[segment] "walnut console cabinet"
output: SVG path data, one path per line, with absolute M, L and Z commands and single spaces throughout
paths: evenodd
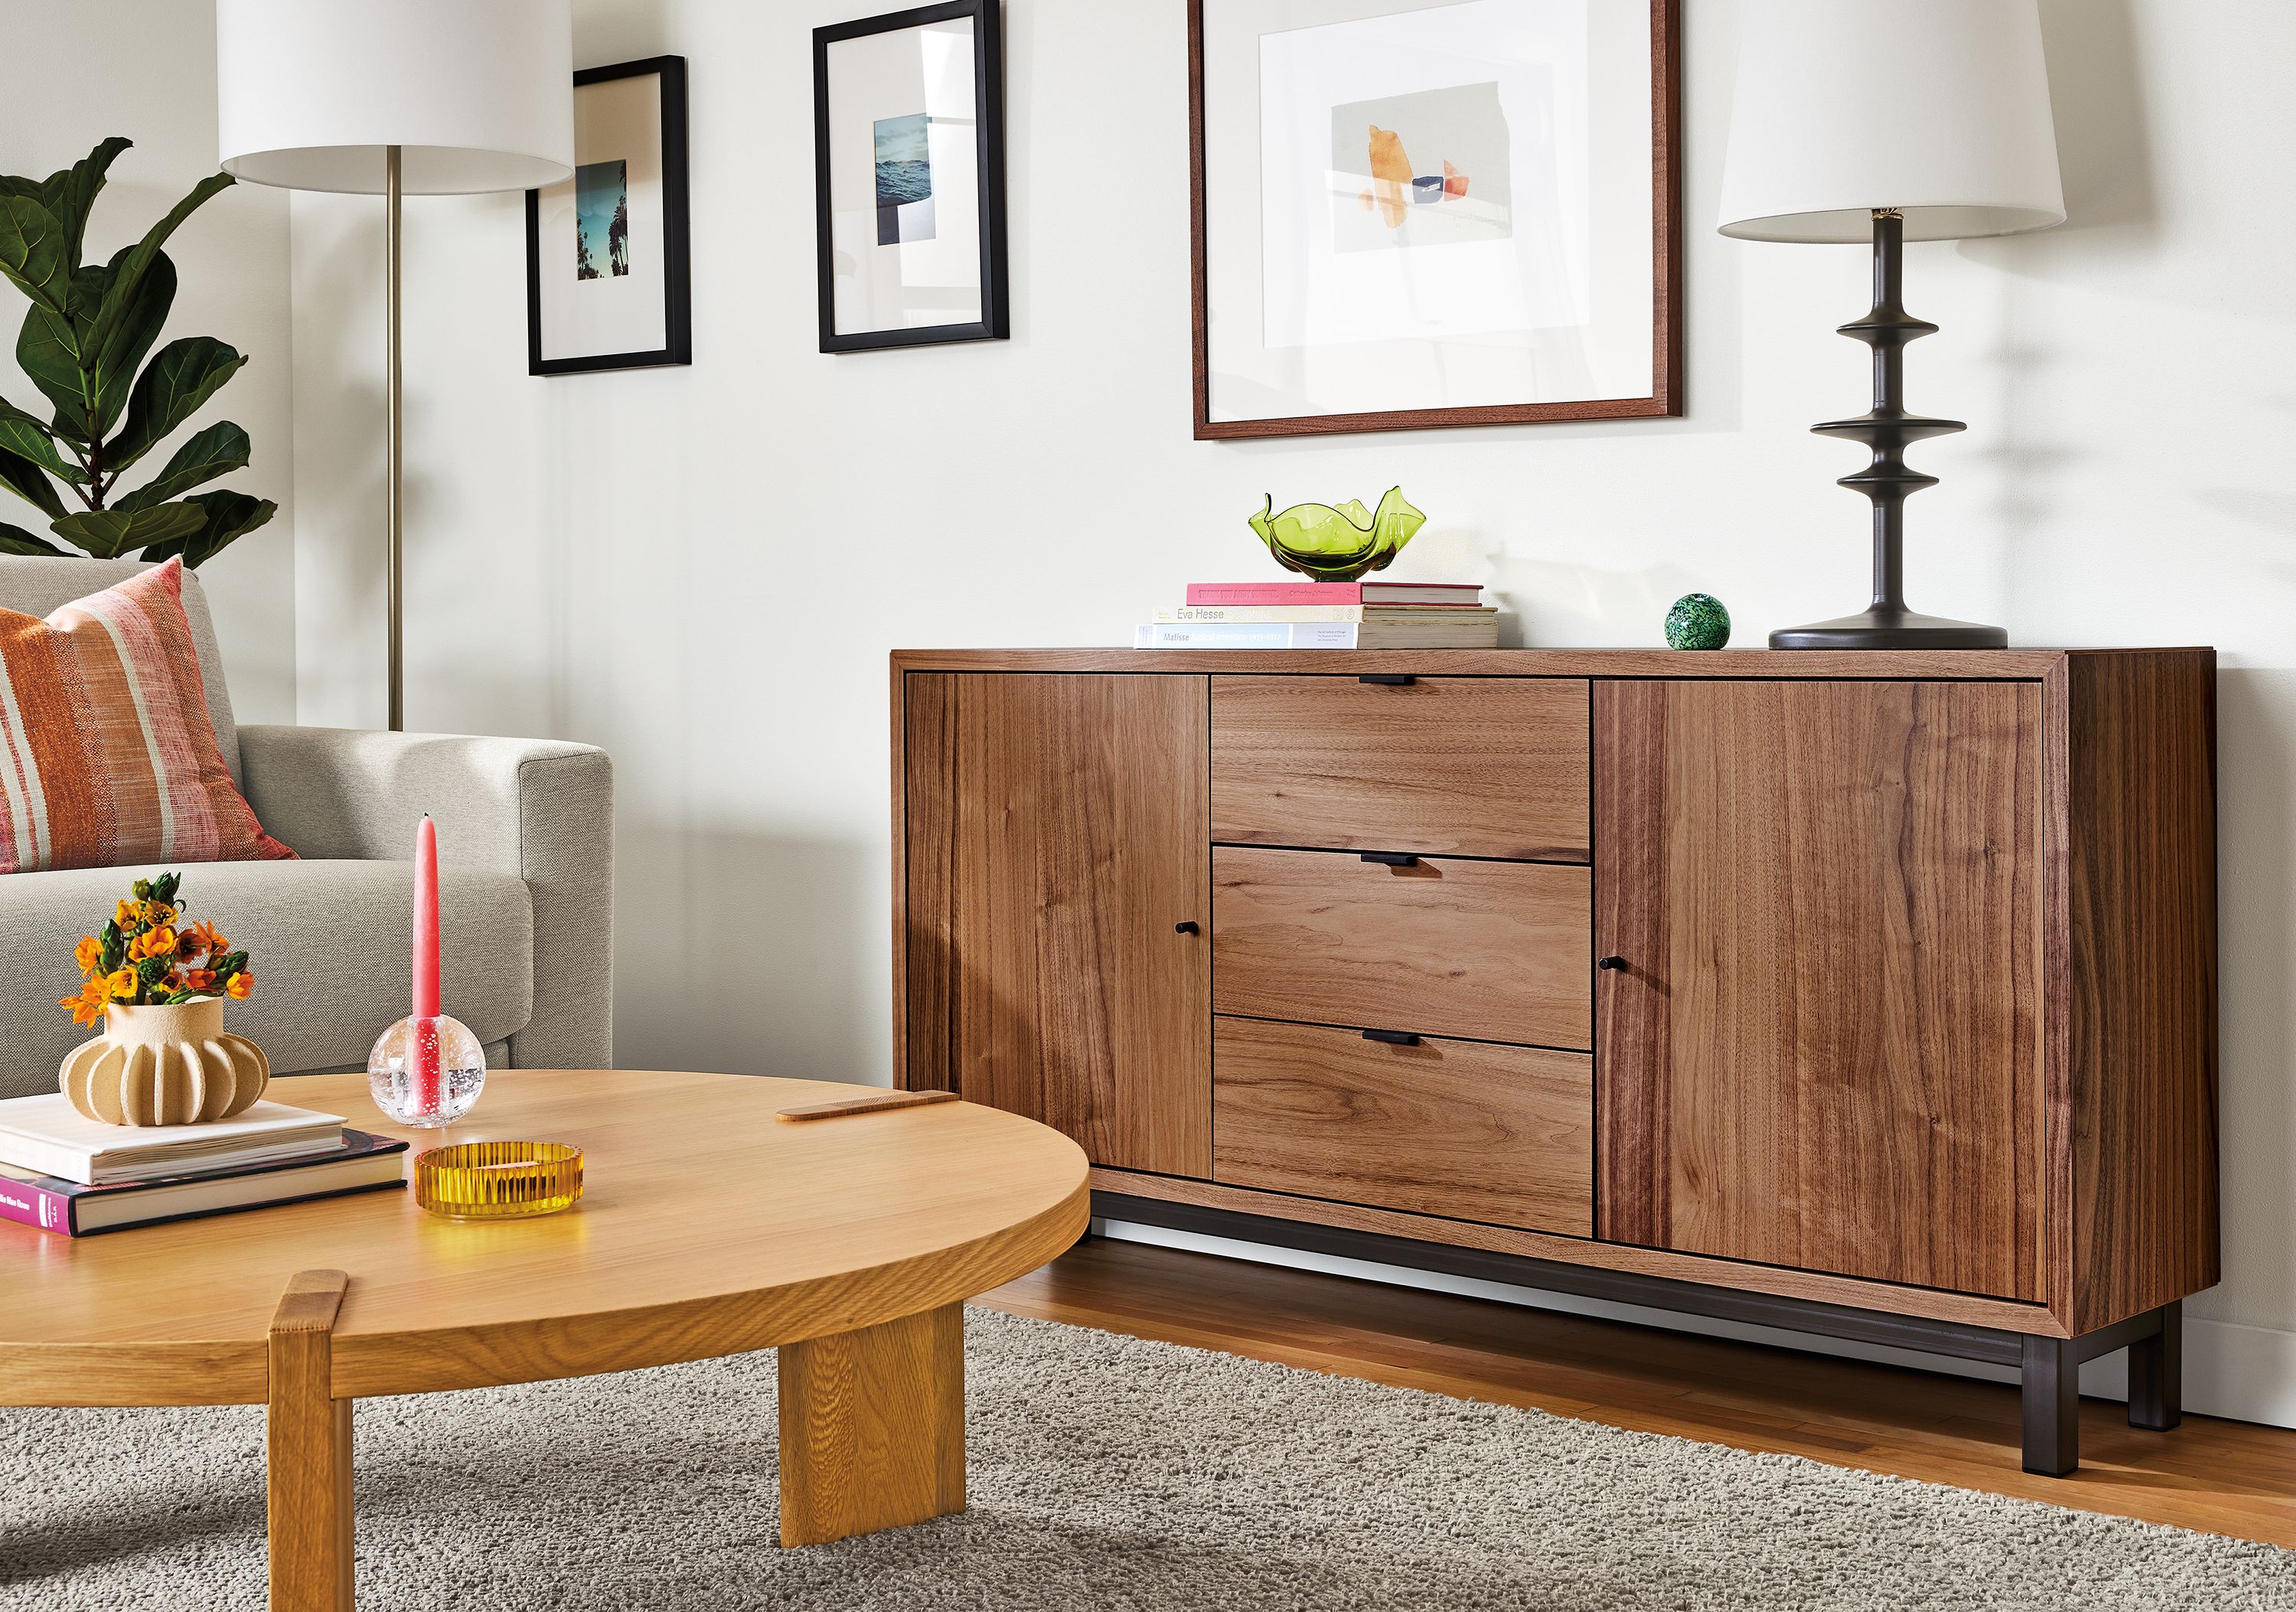
M 2213 651 L 2172 650 L 1918 653 L 901 651 L 892 658 L 898 1078 L 1043 1120 L 1088 1151 L 1097 1213 L 2020 1366 L 2028 1469 L 2062 1474 L 2077 1464 L 2079 1364 L 2127 1346 L 2132 1422 L 2165 1429 L 2179 1419 L 2180 1300 L 2218 1280 Z

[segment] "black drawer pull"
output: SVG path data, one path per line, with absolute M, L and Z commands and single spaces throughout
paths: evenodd
M 1360 684 L 1390 687 L 1406 687 L 1415 684 L 1415 676 L 1412 674 L 1379 673 L 1359 675 L 1358 680 Z
M 1363 1039 L 1385 1044 L 1414 1048 L 1421 1043 L 1421 1037 L 1416 1033 L 1373 1029 L 1368 1029 L 1361 1032 Z
M 1415 867 L 1420 859 L 1415 854 L 1387 851 L 1362 851 L 1359 858 L 1363 862 L 1400 868 Z
M 1176 933 L 1185 935 L 1193 935 L 1201 933 L 1199 924 L 1194 921 L 1183 921 L 1176 924 Z
M 1613 955 L 1602 958 L 1597 960 L 1596 966 L 1599 970 L 1628 970 L 1628 965 L 1622 957 Z

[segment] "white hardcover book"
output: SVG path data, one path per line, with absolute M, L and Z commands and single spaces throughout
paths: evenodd
M 1152 622 L 1136 627 L 1135 648 L 1262 649 L 1354 648 L 1357 643 L 1357 624 L 1353 622 Z
M 272 1162 L 332 1151 L 341 1146 L 342 1117 L 260 1100 L 235 1117 L 207 1123 L 156 1127 L 112 1126 L 81 1115 L 62 1092 L 0 1101 L 0 1162 L 84 1185 L 100 1185 L 154 1175 Z

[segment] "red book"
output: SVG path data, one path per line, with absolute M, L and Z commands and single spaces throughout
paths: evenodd
M 91 1186 L 0 1164 L 0 1221 L 12 1221 L 57 1235 L 73 1238 L 144 1225 L 401 1186 L 406 1141 L 344 1129 L 341 1147 L 325 1153 L 233 1169 L 161 1176 Z
M 1271 606 L 1293 605 L 1439 605 L 1474 606 L 1480 603 L 1480 585 L 1360 580 L 1347 582 L 1254 582 L 1225 584 L 1194 583 L 1187 587 L 1185 603 L 1189 605 Z

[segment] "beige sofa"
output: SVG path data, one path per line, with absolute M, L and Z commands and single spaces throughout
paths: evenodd
M 486 1042 L 490 1066 L 605 1067 L 611 1064 L 612 775 L 606 753 L 585 744 L 521 739 L 234 724 L 206 599 L 194 575 L 186 574 L 184 594 L 222 754 L 265 827 L 301 857 L 300 861 L 180 864 L 187 918 L 209 920 L 251 954 L 253 997 L 227 1008 L 229 1026 L 263 1046 L 278 1074 L 362 1066 L 375 1035 L 407 1010 L 411 962 L 411 859 L 416 819 L 426 810 L 437 821 L 440 851 L 442 1007 Z M 56 1003 L 78 983 L 70 949 L 151 867 L 0 875 L 0 1098 L 53 1090 L 63 1055 L 86 1035 Z M 39 615 L 142 569 L 136 563 L 0 556 L 0 607 Z

